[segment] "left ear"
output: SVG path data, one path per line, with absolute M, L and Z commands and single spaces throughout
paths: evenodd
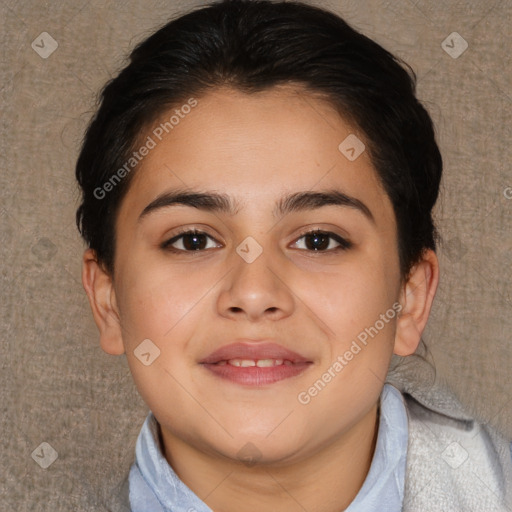
M 399 299 L 402 309 L 398 317 L 395 337 L 394 354 L 401 356 L 407 356 L 413 354 L 418 346 L 429 316 L 439 280 L 439 265 L 437 257 L 433 250 L 429 249 L 424 251 L 422 258 L 412 269 L 408 279 L 402 288 Z

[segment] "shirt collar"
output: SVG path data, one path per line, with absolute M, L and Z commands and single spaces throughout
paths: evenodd
M 365 512 L 400 511 L 403 503 L 408 440 L 408 419 L 404 400 L 402 394 L 393 386 L 386 383 L 382 391 L 380 399 L 380 413 L 379 428 L 375 451 L 369 471 L 360 491 L 345 512 L 354 512 L 364 510 Z

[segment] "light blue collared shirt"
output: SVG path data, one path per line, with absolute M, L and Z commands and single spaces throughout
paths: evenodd
M 408 436 L 408 424 L 406 408 L 402 394 L 390 384 L 385 383 L 380 398 L 380 414 L 379 427 L 375 451 L 368 474 L 359 492 L 345 512 L 400 512 L 403 503 Z M 166 460 L 160 447 L 157 420 L 150 411 L 143 425 L 137 440 L 135 453 L 136 457 L 129 474 L 129 496 L 132 512 L 213 512 L 190 488 L 183 483 Z

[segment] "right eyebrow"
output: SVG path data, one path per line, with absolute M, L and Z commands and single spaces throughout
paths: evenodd
M 174 190 L 163 193 L 146 206 L 139 216 L 139 221 L 149 214 L 159 209 L 175 205 L 183 205 L 193 207 L 205 211 L 225 213 L 232 216 L 238 212 L 240 205 L 231 199 L 229 196 L 215 192 L 194 192 L 182 190 Z

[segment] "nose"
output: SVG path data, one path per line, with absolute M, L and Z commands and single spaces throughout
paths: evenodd
M 295 303 L 295 297 L 286 276 L 286 266 L 284 261 L 279 261 L 279 257 L 270 250 L 264 249 L 254 261 L 244 259 L 235 251 L 232 256 L 232 271 L 227 274 L 218 298 L 217 306 L 219 314 L 230 319 L 244 318 L 252 322 L 260 321 L 264 319 L 277 320 L 285 318 L 292 314 Z

